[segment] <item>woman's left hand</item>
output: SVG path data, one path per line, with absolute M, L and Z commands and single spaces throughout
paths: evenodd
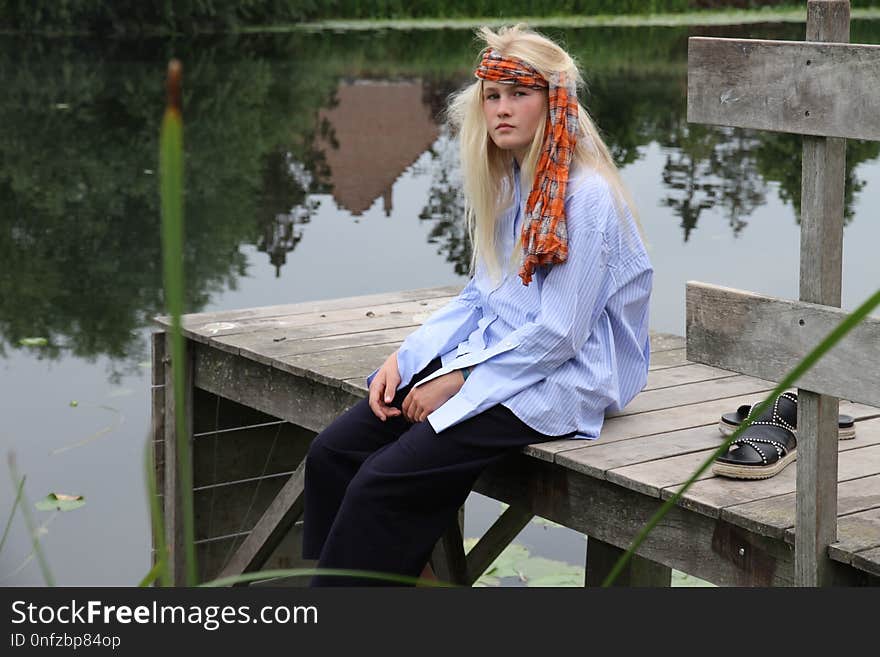
M 403 416 L 411 422 L 421 422 L 432 412 L 441 406 L 449 399 L 457 393 L 464 384 L 464 378 L 460 370 L 455 370 L 410 390 L 402 404 Z

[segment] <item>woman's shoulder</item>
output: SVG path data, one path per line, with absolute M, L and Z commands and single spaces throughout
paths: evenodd
M 616 193 L 611 183 L 597 170 L 585 167 L 579 167 L 571 171 L 566 191 L 565 203 L 569 222 L 574 224 L 587 226 L 604 233 L 615 228 L 617 221 L 617 212 Z

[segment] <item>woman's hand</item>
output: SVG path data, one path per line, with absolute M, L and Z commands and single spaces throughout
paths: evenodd
M 397 360 L 397 350 L 394 351 L 380 368 L 370 385 L 369 392 L 369 406 L 375 415 L 384 422 L 387 418 L 400 415 L 401 411 L 389 405 L 395 397 L 397 387 L 401 381 Z
M 402 405 L 404 417 L 412 422 L 421 422 L 432 412 L 441 406 L 461 389 L 464 383 L 464 378 L 460 370 L 455 370 L 410 390 Z

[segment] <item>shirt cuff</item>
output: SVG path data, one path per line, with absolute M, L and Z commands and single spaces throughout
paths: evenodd
M 426 418 L 436 433 L 440 433 L 445 429 L 475 414 L 476 405 L 459 392 L 430 414 Z

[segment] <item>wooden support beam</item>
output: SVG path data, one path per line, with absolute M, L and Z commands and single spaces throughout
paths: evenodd
M 467 584 L 473 584 L 532 519 L 535 515 L 527 508 L 516 506 L 510 506 L 506 509 L 467 554 Z
M 671 568 L 637 555 L 632 556 L 622 572 L 615 580 L 612 586 L 617 587 L 671 587 Z M 600 587 L 625 550 L 593 537 L 588 537 L 586 559 L 585 587 Z
M 686 296 L 687 360 L 736 371 L 770 381 L 779 381 L 847 316 L 846 312 L 837 308 L 805 302 L 786 300 L 699 282 L 688 282 Z M 880 406 L 880 388 L 876 383 L 880 360 L 880 318 L 868 317 L 856 327 L 833 349 L 800 379 L 798 386 L 873 406 Z
M 848 32 L 809 33 L 807 42 L 691 37 L 688 42 L 688 91 L 687 122 L 721 125 L 799 134 L 859 139 L 880 140 L 880 46 L 819 43 L 826 40 L 848 41 Z M 826 10 L 836 22 L 840 20 L 840 10 Z M 846 5 L 835 0 L 826 4 Z
M 304 458 L 288 481 L 272 502 L 244 541 L 221 572 L 218 578 L 229 577 L 259 570 L 284 538 L 302 514 L 304 506 L 304 480 L 306 459 Z
M 430 560 L 434 573 L 439 580 L 459 585 L 469 585 L 467 577 L 467 564 L 464 552 L 463 537 L 464 507 L 462 506 L 458 511 L 455 522 L 453 522 L 438 542 L 433 551 Z

